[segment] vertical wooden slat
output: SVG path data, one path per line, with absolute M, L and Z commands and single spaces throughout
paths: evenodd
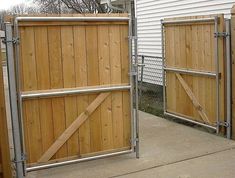
M 63 72 L 61 52 L 61 31 L 60 27 L 48 27 L 48 41 L 49 51 L 50 71 L 50 79 L 51 87 L 52 89 L 59 88 L 63 88 Z M 53 118 L 54 128 L 54 137 L 55 139 L 61 135 L 65 129 L 65 112 L 64 107 L 65 109 L 64 102 L 64 98 L 53 98 L 52 101 Z M 56 158 L 62 158 L 67 156 L 67 142 L 56 154 Z
M 231 39 L 232 61 L 232 91 L 234 91 L 235 87 L 235 7 L 234 5 L 231 11 L 232 16 L 231 19 Z M 232 137 L 235 141 L 235 92 L 232 92 Z
M 72 88 L 76 86 L 75 70 L 74 51 L 73 32 L 73 28 L 68 26 L 63 26 L 65 27 L 61 27 L 61 40 L 62 54 L 63 68 L 64 88 Z M 76 119 L 77 115 L 77 103 L 76 98 L 72 96 L 67 96 L 69 97 L 65 97 L 65 106 L 66 124 L 66 128 Z M 68 148 L 68 156 L 72 156 L 77 154 L 79 153 L 78 138 L 78 132 L 77 132 L 73 134 L 73 136 L 68 140 L 67 144 Z
M 174 46 L 175 44 L 174 52 L 175 56 L 174 57 L 174 65 L 176 68 L 180 68 L 181 67 L 180 64 L 181 59 L 180 58 L 180 49 L 179 51 L 180 47 L 180 26 L 174 26 Z M 181 110 L 182 107 L 182 103 L 180 98 L 181 92 L 183 89 L 179 82 L 175 76 L 174 74 L 173 79 L 174 81 L 175 79 L 176 90 L 176 94 L 175 96 L 176 98 L 174 105 L 177 107 L 175 108 L 177 113 L 182 113 Z
M 111 76 L 111 84 L 120 84 L 122 80 L 122 76 L 121 69 L 122 68 L 121 63 L 121 59 L 120 38 L 120 29 L 119 25 L 110 25 L 109 29 L 110 35 L 110 56 Z M 113 138 L 114 146 L 115 148 L 119 148 L 123 146 L 123 128 L 122 107 L 122 92 L 113 92 L 112 95 L 112 108 L 113 128 Z
M 124 26 L 120 25 L 120 36 L 121 54 L 121 67 L 122 79 L 122 83 L 126 83 L 130 84 L 129 73 L 129 60 L 128 41 L 128 26 Z M 123 101 L 122 105 L 123 119 L 123 127 L 124 147 L 126 147 L 130 146 L 131 132 L 131 119 L 130 96 L 130 92 L 128 91 L 124 91 L 122 92 L 123 96 L 122 97 Z
M 38 88 L 36 89 L 41 90 L 50 89 L 50 64 L 48 56 L 48 40 L 47 27 L 34 27 L 35 35 L 35 55 L 37 67 L 37 76 Z M 39 112 L 41 128 L 42 146 L 43 152 L 45 152 L 50 146 L 53 143 L 54 139 L 54 131 L 52 111 L 52 104 L 51 99 L 40 99 L 39 102 Z
M 99 63 L 100 77 L 100 85 L 109 85 L 111 80 L 110 75 L 111 75 L 110 60 L 110 54 L 109 47 L 110 49 L 109 32 L 109 27 L 107 26 L 98 26 L 98 47 L 99 45 L 98 52 Z M 111 96 L 109 96 L 104 102 L 101 106 L 101 113 L 102 133 L 102 149 L 106 150 L 107 149 L 112 149 L 113 147 L 113 132 L 112 113 Z
M 176 81 L 175 74 L 171 72 L 167 72 L 166 77 L 166 92 L 167 102 L 167 106 L 166 106 L 168 111 L 175 111 L 176 109 L 176 97 L 175 99 L 176 93 Z M 170 26 L 165 28 L 166 32 L 166 37 L 165 35 L 166 43 L 166 60 L 165 62 L 167 67 L 174 67 L 175 63 L 174 58 L 175 54 L 175 50 L 171 50 L 175 48 L 174 30 L 174 26 Z
M 186 38 L 185 36 L 186 40 L 186 44 L 185 48 L 186 54 L 186 68 L 188 69 L 192 69 L 192 34 L 193 36 L 192 31 L 192 27 L 191 25 L 189 26 L 184 27 L 186 28 L 186 33 L 185 31 Z M 187 108 L 186 115 L 188 116 L 192 116 L 193 114 L 193 109 L 194 109 L 192 104 L 191 103 L 190 99 L 187 97 L 185 102 L 187 106 Z M 192 81 L 191 76 L 187 76 L 186 74 L 185 79 L 188 85 L 192 90 L 193 88 L 193 79 Z
M 205 36 L 204 25 L 197 25 L 198 35 L 198 57 L 199 55 L 198 62 L 198 70 L 203 71 L 208 71 L 207 68 L 208 67 L 205 67 L 206 62 L 204 61 L 208 61 L 211 59 L 206 59 L 205 56 L 205 48 L 204 50 Z M 200 101 L 200 105 L 205 109 L 205 102 L 207 98 L 206 98 L 205 94 L 206 88 L 207 86 L 205 85 L 206 79 L 205 77 L 197 77 L 198 89 L 198 100 Z M 200 116 L 199 121 L 202 121 L 202 119 Z M 198 18 L 202 18 L 204 17 L 200 17 Z
M 216 112 L 214 112 L 214 111 L 216 107 L 216 103 L 214 101 L 216 97 L 216 89 L 215 91 L 216 85 L 216 81 L 213 79 L 211 79 L 211 87 L 214 89 L 210 89 L 210 95 L 212 96 L 211 99 L 212 97 L 211 103 L 212 107 L 211 105 L 211 113 L 212 111 L 211 115 L 212 121 L 214 118 L 214 122 L 216 117 Z M 214 45 L 214 25 L 211 25 L 210 30 L 210 38 L 211 50 L 210 54 L 211 52 L 211 71 L 215 72 L 216 71 L 215 66 L 214 58 L 215 59 L 214 55 L 215 57 L 214 48 L 215 50 Z
M 86 46 L 86 32 L 85 27 L 78 26 L 80 27 L 74 27 L 74 46 L 75 64 L 76 82 L 76 86 L 78 87 L 87 86 L 87 67 Z M 80 152 L 81 154 L 85 154 L 90 152 L 90 122 L 88 118 L 83 125 L 79 128 L 79 140 Z M 81 114 L 88 105 L 89 101 L 88 100 L 88 96 L 86 95 L 82 95 L 77 96 L 77 109 L 78 115 Z
M 212 71 L 212 64 L 213 64 L 212 60 L 213 60 L 212 56 L 211 52 L 212 54 L 211 33 L 211 26 L 213 25 L 205 25 L 203 28 L 204 33 L 205 31 L 204 40 L 204 47 L 203 45 L 205 56 L 205 69 L 208 71 Z M 204 85 L 205 87 L 205 95 L 206 93 L 208 97 L 209 95 L 209 98 L 214 98 L 215 95 L 212 95 L 212 92 L 210 92 L 210 88 L 214 87 L 213 86 L 213 79 L 208 77 L 205 77 Z M 213 104 L 211 99 L 210 100 L 206 99 L 205 102 L 205 109 L 207 114 L 210 121 L 212 121 L 214 117 L 213 114 Z
M 199 48 L 198 41 L 198 29 L 197 25 L 192 25 L 192 35 L 193 33 L 192 38 L 192 68 L 193 70 L 197 70 L 198 68 L 198 63 L 200 56 L 199 58 L 198 49 Z M 192 77 L 192 76 L 190 77 L 193 82 L 193 89 L 192 89 L 194 94 L 197 99 L 198 97 L 198 92 L 199 88 L 198 83 L 198 77 L 196 76 Z M 193 110 L 193 118 L 198 121 L 200 120 L 198 118 L 200 117 L 196 109 L 194 107 Z
M 5 178 L 11 178 L 12 176 L 11 167 L 10 152 L 8 134 L 7 120 L 6 111 L 5 101 L 4 86 L 3 74 L 2 57 L 0 52 L 0 162 L 1 168 L 0 177 Z M 1 46 L 0 44 L 0 48 L 1 50 Z
M 179 44 L 179 59 L 178 63 L 180 67 L 185 69 L 187 66 L 186 49 L 186 27 L 182 25 L 183 26 L 179 26 L 179 39 L 180 43 Z M 187 107 L 182 107 L 182 105 L 188 101 L 188 97 L 185 92 L 181 85 L 180 87 L 179 93 L 180 103 L 176 104 L 180 107 L 180 112 L 185 115 L 189 114 L 188 113 L 188 108 L 186 104 L 185 106 Z M 183 78 L 186 79 L 186 76 L 188 75 L 182 75 Z M 180 84 L 178 80 L 176 81 Z
M 100 78 L 99 80 L 100 72 L 98 66 L 99 66 L 98 55 L 98 41 L 97 37 L 98 33 L 97 28 L 96 26 L 87 26 L 86 29 L 86 42 L 87 66 L 88 82 L 88 86 L 100 85 Z M 98 109 L 91 115 L 90 120 L 90 125 L 91 145 L 91 152 L 100 151 L 101 151 L 102 136 L 101 129 L 101 127 L 100 108 L 96 108 Z M 90 103 L 94 100 L 97 95 L 93 94 L 89 96 L 89 103 Z
M 39 158 L 42 153 L 41 127 L 40 123 L 39 112 L 39 103 L 37 99 L 36 100 L 32 100 L 24 101 L 23 104 L 24 112 L 25 110 L 24 117 L 24 125 L 26 129 L 25 130 L 27 135 L 27 139 L 26 142 L 28 142 L 26 146 L 30 146 L 26 149 L 28 156 L 28 161 L 31 162 L 35 162 Z M 29 27 L 21 30 L 21 54 L 23 77 L 23 91 L 28 91 L 37 90 L 37 69 L 35 57 L 35 48 L 34 29 L 33 27 Z

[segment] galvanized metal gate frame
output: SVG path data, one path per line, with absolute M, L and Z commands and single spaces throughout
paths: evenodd
M 13 132 L 14 149 L 15 159 L 16 174 L 18 178 L 25 177 L 27 172 L 54 167 L 76 163 L 91 160 L 135 152 L 138 159 L 139 157 L 139 125 L 138 102 L 138 67 L 137 34 L 137 20 L 130 17 L 127 17 L 16 17 L 14 23 L 15 24 L 7 23 L 5 24 L 7 61 L 9 84 L 10 103 Z M 21 86 L 20 85 L 21 78 L 20 74 L 19 53 L 19 47 L 20 39 L 19 41 L 18 22 L 21 21 L 128 21 L 129 29 L 129 66 L 130 86 L 122 86 L 102 87 L 97 89 L 83 90 L 72 90 L 74 91 L 67 90 L 60 92 L 54 92 L 41 93 L 30 95 L 23 95 L 20 90 Z M 99 92 L 121 90 L 130 90 L 131 116 L 131 149 L 123 151 L 106 154 L 84 158 L 60 162 L 54 163 L 31 167 L 27 168 L 26 161 L 26 156 L 23 132 L 24 134 L 22 122 L 23 120 L 22 109 L 22 101 L 24 98 L 35 97 L 35 95 L 39 97 L 64 95 L 69 94 L 90 93 Z M 132 51 L 133 47 L 134 47 L 135 59 L 133 65 L 132 58 Z M 134 23 L 134 31 L 132 27 Z M 132 44 L 134 39 L 134 46 Z
M 162 65 L 163 71 L 162 69 L 163 81 L 163 90 L 164 114 L 168 116 L 174 117 L 184 121 L 200 125 L 215 130 L 218 135 L 221 126 L 226 127 L 227 131 L 227 138 L 231 139 L 231 52 L 230 48 L 231 44 L 230 40 L 230 20 L 228 19 L 225 20 L 226 32 L 219 32 L 218 30 L 219 16 L 209 18 L 193 19 L 174 20 L 168 21 L 162 19 L 161 22 L 162 47 Z M 214 22 L 214 36 L 215 38 L 214 42 L 215 46 L 215 59 L 216 73 L 207 72 L 203 72 L 191 70 L 182 69 L 174 68 L 169 68 L 165 66 L 165 45 L 164 26 L 167 24 L 176 24 L 197 23 L 201 23 L 204 22 Z M 189 118 L 185 117 L 172 113 L 168 112 L 166 107 L 167 103 L 166 96 L 166 72 L 168 71 L 184 74 L 203 76 L 212 77 L 216 79 L 216 122 L 214 126 L 213 126 L 196 121 L 192 120 Z M 227 108 L 226 112 L 227 116 L 226 122 L 222 122 L 220 118 L 220 75 L 219 68 L 220 68 L 219 64 L 218 43 L 218 39 L 221 37 L 226 38 L 226 78 L 227 89 L 226 94 Z

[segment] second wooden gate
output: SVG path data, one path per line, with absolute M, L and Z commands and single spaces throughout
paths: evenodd
M 166 19 L 162 21 L 163 48 L 164 60 L 163 64 L 164 74 L 163 72 L 164 80 L 164 108 L 165 114 L 171 116 L 214 129 L 219 133 L 220 126 L 225 125 L 225 98 L 224 51 L 224 38 L 226 34 L 224 32 L 224 22 L 223 15 L 217 16 L 202 16 L 182 18 Z

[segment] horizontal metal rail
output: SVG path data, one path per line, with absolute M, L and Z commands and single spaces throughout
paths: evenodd
M 198 19 L 189 19 L 175 20 L 164 20 L 161 22 L 165 25 L 166 24 L 176 24 L 189 23 L 193 23 L 208 22 L 213 22 L 214 24 L 214 18 L 202 18 Z
M 203 123 L 201 123 L 197 121 L 192 120 L 188 118 L 177 115 L 172 113 L 166 112 L 163 113 L 168 116 L 177 118 L 184 121 L 195 124 L 205 127 L 215 130 L 217 130 L 217 128 Z
M 205 76 L 212 77 L 216 77 L 216 73 L 206 72 L 191 70 L 184 69 L 170 68 L 164 68 L 165 71 L 168 71 L 181 73 L 195 75 Z
M 89 88 L 71 89 L 65 89 L 61 90 L 57 89 L 50 91 L 34 93 L 22 93 L 21 95 L 22 99 L 38 98 L 53 97 L 67 95 L 80 94 L 89 93 L 106 92 L 120 90 L 127 90 L 131 89 L 131 86 L 129 85 L 126 85 L 122 86 L 113 86 L 103 87 Z
M 117 152 L 105 154 L 104 155 L 100 155 L 84 158 L 77 159 L 73 160 L 66 161 L 53 163 L 49 164 L 36 166 L 32 167 L 26 168 L 26 171 L 29 172 L 45 169 L 61 166 L 72 164 L 78 163 L 80 162 L 89 161 L 97 159 L 106 158 L 108 157 L 121 155 L 126 154 L 132 153 L 135 151 L 131 150 L 127 150 L 123 151 Z
M 41 21 L 39 22 L 44 21 L 42 22 L 48 21 L 46 22 L 53 21 L 68 21 L 66 22 L 71 21 L 129 21 L 129 17 L 16 17 L 15 21 L 25 21 L 29 22 L 34 21 Z

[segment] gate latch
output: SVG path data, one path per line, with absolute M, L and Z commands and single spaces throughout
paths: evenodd
M 12 40 L 6 40 L 6 38 L 4 38 L 3 43 L 6 43 L 4 44 L 9 43 L 18 44 L 19 42 L 19 38 L 17 36 L 16 38 L 12 38 Z
M 226 127 L 230 127 L 230 124 L 227 122 L 220 122 L 222 121 L 218 122 L 217 121 L 217 125 Z
M 229 36 L 229 33 L 225 32 L 216 32 L 218 33 L 214 33 L 214 37 L 216 38 L 223 37 L 225 38 Z

